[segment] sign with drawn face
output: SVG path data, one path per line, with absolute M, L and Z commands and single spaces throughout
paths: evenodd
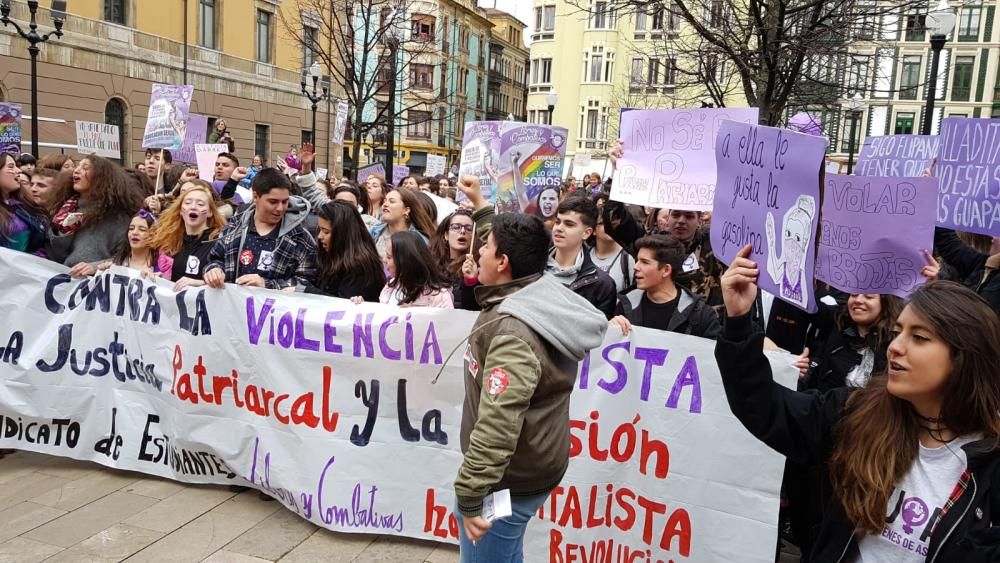
M 815 311 L 816 306 L 813 289 L 814 259 L 814 234 L 818 228 L 819 176 L 823 163 L 828 139 L 782 129 L 727 121 L 720 127 L 715 146 L 718 181 L 714 196 L 711 242 L 716 256 L 725 263 L 731 263 L 740 249 L 748 244 L 753 246 L 751 257 L 762 270 L 757 282 L 761 288 L 804 310 Z

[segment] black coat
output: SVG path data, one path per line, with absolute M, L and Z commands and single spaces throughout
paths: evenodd
M 583 255 L 583 262 L 573 281 L 567 287 L 591 303 L 609 319 L 614 315 L 617 302 L 617 290 L 614 280 L 605 272 L 596 266 L 591 259 L 585 247 L 581 251 Z
M 995 311 L 1000 315 L 1000 268 L 1000 259 L 992 261 L 990 256 L 981 252 L 967 245 L 961 241 L 953 230 L 936 228 L 934 244 L 936 252 L 958 273 L 959 279 L 965 286 L 971 289 L 984 298 Z
M 693 294 L 685 288 L 677 287 L 680 293 L 677 306 L 668 322 L 667 331 L 712 339 L 716 339 L 722 330 L 717 313 L 699 296 Z M 624 316 L 635 326 L 648 326 L 642 317 L 641 300 L 645 292 L 639 288 L 626 293 L 620 294 L 616 314 Z
M 842 387 L 826 393 L 792 391 L 773 381 L 770 365 L 763 353 L 763 335 L 755 329 L 747 316 L 728 319 L 716 346 L 715 354 L 731 410 L 749 432 L 770 447 L 796 463 L 827 465 L 834 446 L 837 426 L 851 390 Z M 1000 452 L 989 439 L 964 445 L 971 477 L 969 486 L 936 526 L 930 540 L 926 562 L 950 562 L 973 563 L 1000 562 Z M 840 503 L 833 497 L 827 506 L 821 529 L 811 553 L 810 561 L 818 563 L 839 563 L 856 543 L 854 528 Z M 993 478 L 998 478 L 998 487 L 993 487 Z

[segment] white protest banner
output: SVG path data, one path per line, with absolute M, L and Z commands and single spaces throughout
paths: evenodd
M 215 169 L 215 164 L 219 154 L 228 152 L 228 145 L 224 144 L 196 144 L 194 148 L 199 175 L 200 179 L 210 182 L 214 181 Z
M 431 176 L 445 174 L 447 158 L 441 155 L 428 154 L 426 158 L 426 162 L 425 175 Z
M 584 170 L 591 166 L 592 155 L 588 154 L 575 154 L 572 161 L 572 173 L 575 175 L 581 175 L 588 172 Z
M 349 108 L 347 103 L 343 101 L 337 103 L 336 112 L 336 118 L 335 125 L 331 140 L 333 144 L 343 144 L 347 124 L 348 112 Z
M 76 121 L 77 152 L 84 155 L 95 154 L 102 157 L 116 159 L 121 158 L 120 136 L 119 127 L 115 125 L 82 121 Z
M 611 200 L 653 207 L 700 211 L 712 211 L 716 182 L 715 148 L 716 136 L 725 119 L 753 125 L 758 122 L 758 108 L 708 108 L 704 109 L 656 110 L 628 110 L 621 113 L 620 137 L 624 143 L 624 156 L 619 159 L 611 191 Z
M 89 278 L 70 278 L 64 266 L 0 248 L 0 315 L 7 320 L 0 332 L 0 445 L 79 459 L 189 482 L 252 485 L 316 525 L 340 531 L 389 534 L 456 543 L 459 529 L 453 515 L 453 481 L 461 461 L 459 439 L 465 375 L 462 353 L 475 313 L 425 308 L 402 309 L 302 294 L 288 294 L 229 285 L 224 289 L 195 288 L 174 295 L 169 281 L 144 279 L 136 272 L 116 267 Z M 570 412 L 570 466 L 565 478 L 529 525 L 526 552 L 530 561 L 590 560 L 589 554 L 654 554 L 661 560 L 773 562 L 782 458 L 751 437 L 730 414 L 710 341 L 638 328 L 625 341 L 614 329 L 580 366 Z M 791 383 L 797 375 L 789 355 L 771 357 L 778 380 Z

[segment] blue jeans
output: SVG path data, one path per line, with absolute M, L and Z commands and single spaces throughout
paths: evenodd
M 501 520 L 493 520 L 491 529 L 474 546 L 465 533 L 462 515 L 456 510 L 460 543 L 460 563 L 523 563 L 523 543 L 528 522 L 532 519 L 549 495 L 547 494 L 530 497 L 511 497 L 512 515 Z

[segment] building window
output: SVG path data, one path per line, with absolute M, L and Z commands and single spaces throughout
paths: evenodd
M 302 69 L 309 69 L 316 60 L 316 41 L 318 33 L 316 27 L 304 26 L 302 36 Z
M 915 114 L 912 112 L 901 113 L 896 114 L 896 118 L 894 130 L 894 134 L 913 134 Z
M 673 85 L 676 83 L 677 63 L 675 57 L 668 57 L 664 62 L 663 84 L 668 85 Z
M 635 32 L 642 32 L 646 31 L 647 21 L 647 14 L 643 11 L 637 11 L 635 15 Z
M 434 65 L 420 64 L 413 63 L 410 67 L 410 84 L 412 88 L 423 90 L 429 90 L 433 89 L 433 79 Z
M 591 29 L 610 29 L 614 24 L 614 13 L 606 1 L 598 1 L 593 4 L 590 20 Z
M 919 84 L 920 78 L 921 56 L 917 55 L 904 56 L 900 84 L 899 99 L 904 100 L 913 100 L 917 99 L 917 89 Z
M 300 144 L 310 144 L 313 142 L 312 135 L 312 130 L 300 130 Z
M 263 63 L 271 63 L 272 59 L 271 49 L 272 13 L 262 10 L 258 10 L 256 24 L 256 60 Z
M 432 16 L 420 14 L 415 14 L 411 20 L 411 39 L 421 41 L 432 41 L 435 36 L 435 29 L 436 19 Z
M 586 139 L 595 139 L 598 137 L 599 115 L 599 109 L 592 109 L 587 109 L 586 122 Z
M 548 58 L 542 59 L 534 59 L 532 66 L 532 84 L 549 84 L 551 81 L 551 71 L 552 59 Z
M 255 140 L 254 144 L 255 150 L 255 154 L 261 156 L 266 160 L 269 153 L 269 125 L 257 124 L 255 126 Z
M 127 0 L 104 0 L 104 21 L 120 25 L 127 25 L 126 9 L 127 11 Z
M 709 26 L 717 28 L 725 26 L 725 5 L 723 0 L 711 0 L 709 7 Z
M 905 26 L 905 41 L 925 41 L 926 21 L 926 14 L 915 14 L 906 15 Z
M 589 82 L 600 82 L 602 77 L 603 57 L 602 55 L 598 53 L 591 54 L 590 63 Z
M 641 58 L 633 58 L 632 60 L 630 78 L 630 83 L 634 85 L 641 84 L 643 75 L 643 62 Z
M 408 114 L 407 137 L 412 138 L 430 139 L 430 132 L 431 112 L 409 110 Z
M 216 0 L 200 0 L 199 5 L 199 22 L 198 41 L 200 46 L 209 49 L 216 49 L 216 16 Z
M 982 10 L 981 6 L 965 6 L 960 11 L 958 25 L 958 41 L 969 41 L 974 42 L 978 40 L 981 14 Z
M 969 101 L 971 95 L 973 79 L 973 71 L 975 63 L 975 57 L 969 56 L 961 56 L 955 58 L 954 71 L 954 76 L 952 86 L 951 97 L 952 101 Z
M 647 74 L 647 86 L 655 86 L 659 84 L 660 68 L 660 61 L 656 58 L 649 59 Z
M 119 130 L 120 157 L 117 162 L 124 166 L 126 157 L 128 150 L 126 142 L 126 111 L 123 102 L 117 98 L 110 98 L 106 104 L 104 122 L 107 124 L 117 126 Z

